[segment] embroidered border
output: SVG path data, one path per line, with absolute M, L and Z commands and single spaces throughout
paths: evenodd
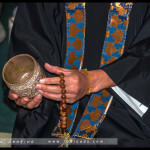
M 132 7 L 133 3 L 111 3 L 109 12 L 108 17 L 106 35 L 102 54 L 102 58 L 100 64 L 100 68 L 116 60 L 123 54 L 126 37 L 129 21 L 129 17 Z M 89 138 L 93 138 L 99 128 L 105 117 L 111 103 L 112 98 L 109 92 L 105 89 L 101 91 L 93 94 L 92 93 L 86 108 L 80 121 L 72 137 L 70 137 L 70 133 L 75 119 L 79 102 L 72 105 L 68 105 L 68 118 L 69 122 L 67 125 L 68 129 L 67 130 L 69 139 L 76 137 Z M 72 2 L 66 4 L 67 31 L 67 52 L 66 59 L 65 68 L 72 69 L 81 70 L 83 62 L 84 54 L 85 32 L 86 20 L 85 3 L 70 3 Z M 60 124 L 58 123 L 57 127 L 55 127 L 53 134 L 63 138 L 60 131 Z

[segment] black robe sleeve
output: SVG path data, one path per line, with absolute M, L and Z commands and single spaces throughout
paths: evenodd
M 63 64 L 64 58 L 62 58 L 63 51 L 63 41 L 65 37 L 64 30 L 63 19 L 66 18 L 62 16 L 65 14 L 64 7 L 63 3 L 19 3 L 12 31 L 10 44 L 9 51 L 9 57 L 13 57 L 14 55 L 21 54 L 29 54 L 33 56 L 38 62 L 44 70 L 47 77 L 54 76 L 49 73 L 44 69 L 44 65 L 46 62 L 53 65 L 60 66 Z M 41 103 L 39 107 L 31 110 L 20 107 L 18 111 L 17 117 L 13 133 L 13 137 L 18 138 L 25 137 L 23 138 L 34 137 L 40 137 L 50 135 L 51 131 L 56 124 L 59 113 L 56 105 L 54 101 L 44 98 L 43 98 Z M 48 122 L 50 124 L 46 126 L 52 128 L 46 129 L 44 128 Z
M 136 35 L 132 43 L 129 47 L 119 59 L 112 63 L 102 68 L 101 69 L 105 71 L 109 76 L 116 84 L 118 86 L 122 89 L 127 93 L 136 99 L 149 108 L 150 107 L 150 56 L 150 5 L 148 4 L 147 10 L 141 26 L 139 31 Z M 147 118 L 146 123 L 150 117 L 149 109 L 148 110 L 143 116 L 143 119 Z

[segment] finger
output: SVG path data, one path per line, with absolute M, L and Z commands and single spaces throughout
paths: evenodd
M 44 84 L 60 84 L 60 78 L 58 77 L 53 77 L 49 78 L 46 78 L 40 79 L 39 83 Z
M 61 94 L 61 90 L 60 86 L 54 85 L 49 85 L 41 84 L 37 84 L 36 87 L 38 90 L 42 90 L 44 92 L 54 93 L 57 94 Z
M 27 103 L 25 107 L 29 109 L 31 109 L 35 108 L 36 105 L 42 101 L 42 96 L 43 95 L 39 94 L 32 99 L 32 100 Z
M 14 93 L 10 90 L 9 92 L 9 96 L 8 94 L 9 99 L 14 100 L 19 98 L 19 96 L 18 95 Z
M 45 97 L 49 99 L 57 101 L 61 101 L 62 97 L 60 96 L 63 94 L 58 94 L 46 92 L 44 92 L 40 90 L 38 92 Z M 66 94 L 66 99 L 75 99 L 76 97 L 76 95 L 74 94 Z
M 15 100 L 16 105 L 20 106 L 24 106 L 23 105 L 21 102 L 21 98 L 19 98 Z
M 30 100 L 28 97 L 24 97 L 20 99 L 20 103 L 23 105 L 27 104 Z
M 42 84 L 51 84 L 60 85 L 60 77 L 53 77 L 49 78 L 44 78 L 40 79 L 39 83 Z M 64 77 L 65 83 L 65 85 L 70 85 L 70 84 L 72 81 L 74 79 L 69 76 L 65 76 L 67 77 Z
M 70 74 L 69 70 L 70 72 L 71 70 L 63 68 L 61 68 L 57 66 L 53 66 L 47 63 L 45 63 L 45 66 L 46 70 L 50 72 L 55 74 L 59 74 L 61 72 L 65 73 L 63 74 L 66 75 Z
M 45 92 L 53 93 L 57 94 L 61 94 L 62 90 L 60 87 L 60 85 L 51 85 L 37 84 L 36 87 L 37 89 L 42 91 Z M 66 90 L 68 94 L 72 94 L 71 93 L 73 94 L 73 88 L 72 90 L 71 86 L 66 86 L 65 90 Z
M 59 101 L 61 100 L 61 94 L 57 94 L 46 92 L 44 92 L 40 90 L 38 92 L 45 97 L 52 100 Z

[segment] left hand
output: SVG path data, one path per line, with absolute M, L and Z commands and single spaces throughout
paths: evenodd
M 50 72 L 58 75 L 60 72 L 64 73 L 65 77 L 64 77 L 66 89 L 66 103 L 74 104 L 78 99 L 79 101 L 83 96 L 87 95 L 88 91 L 90 87 L 90 82 L 89 77 L 87 72 L 85 71 L 72 70 L 50 65 L 47 62 L 45 65 L 46 70 Z M 39 84 L 36 86 L 39 91 L 38 92 L 48 99 L 51 99 L 57 101 L 61 101 L 61 93 L 60 82 L 60 78 L 59 76 L 57 77 L 45 78 L 40 80 Z
M 22 97 L 20 98 L 18 94 L 14 93 L 10 90 L 9 91 L 9 96 L 8 94 L 9 99 L 15 102 L 17 104 L 15 105 L 21 106 L 25 108 L 31 109 L 35 108 L 39 106 L 42 100 L 42 96 L 43 95 L 39 94 L 34 97 L 30 99 L 27 97 Z

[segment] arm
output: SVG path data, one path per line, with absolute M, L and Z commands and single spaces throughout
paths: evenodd
M 150 72 L 150 61 L 149 63 L 150 57 L 149 55 L 150 51 L 150 47 L 149 43 L 150 39 L 150 32 L 149 28 L 150 24 L 150 18 L 149 20 L 150 14 L 150 10 L 148 5 L 147 12 L 147 14 L 146 14 L 144 19 L 143 20 L 142 25 L 139 31 L 134 40 L 127 51 L 123 54 L 123 56 L 116 61 L 104 67 L 99 70 L 90 71 L 91 76 L 93 84 L 92 91 L 93 92 L 99 91 L 100 90 L 104 88 L 108 88 L 117 85 L 122 89 L 132 96 L 139 100 L 142 103 L 149 107 L 150 103 L 149 98 L 150 100 L 149 90 L 150 80 L 149 76 Z M 85 83 L 86 90 L 82 96 L 86 95 L 89 88 L 89 84 Z M 89 78 L 85 77 L 86 81 L 87 80 Z M 73 94 L 75 91 L 72 90 Z M 48 98 L 48 93 L 47 96 Z
M 137 100 L 148 108 L 150 107 L 150 100 L 149 102 L 150 96 L 149 92 L 150 80 L 150 43 L 150 32 L 149 28 L 150 24 L 150 12 L 149 3 L 147 9 L 144 19 L 139 18 L 144 21 L 142 21 L 141 25 L 142 24 L 136 36 L 128 49 L 123 55 L 121 58 L 116 61 L 102 68 L 101 69 L 106 72 L 111 79 L 116 83 L 116 85 L 128 94 Z M 149 118 L 150 118 L 149 114 L 150 110 L 148 109 L 144 115 L 142 116 L 143 120 L 145 123 L 150 125 Z
M 146 18 L 140 30 L 131 45 L 125 53 L 119 59 L 112 63 L 102 68 L 100 68 L 108 74 L 108 75 L 116 84 L 118 86 L 125 91 L 137 99 L 145 105 L 149 107 L 150 107 L 150 100 L 149 102 L 150 96 L 149 92 L 150 80 L 150 41 L 150 32 L 149 28 L 150 24 L 150 17 L 149 12 L 150 14 L 150 9 L 148 9 L 148 13 Z

